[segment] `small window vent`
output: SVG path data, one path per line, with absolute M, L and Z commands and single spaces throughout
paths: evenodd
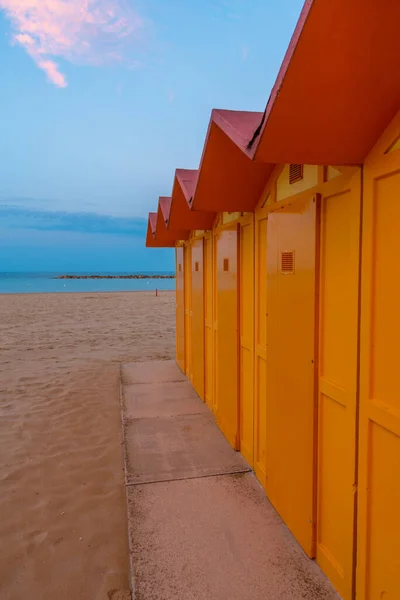
M 225 272 L 229 272 L 229 260 L 228 258 L 224 258 L 223 263 L 223 271 Z
M 299 164 L 290 164 L 289 173 L 289 184 L 293 184 L 303 179 L 303 165 Z
M 281 272 L 287 274 L 293 274 L 295 265 L 294 264 L 294 251 L 286 251 L 281 253 Z
M 199 262 L 196 261 L 195 264 L 195 271 L 198 272 L 199 270 Z

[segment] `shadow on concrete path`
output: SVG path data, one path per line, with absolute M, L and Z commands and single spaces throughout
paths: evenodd
M 212 415 L 172 360 L 121 365 L 121 394 L 125 466 L 133 596 L 134 600 L 336 600 L 338 596 L 317 565 L 306 556 L 269 502 L 253 473 L 241 455 L 231 448 L 216 425 Z

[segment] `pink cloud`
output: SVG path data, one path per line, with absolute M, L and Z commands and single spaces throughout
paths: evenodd
M 144 22 L 125 0 L 0 0 L 0 7 L 6 14 L 11 22 L 14 31 L 12 39 L 14 43 L 21 45 L 28 53 L 39 67 L 46 73 L 49 80 L 58 87 L 66 87 L 67 83 L 57 64 L 52 58 L 60 58 L 75 64 L 96 65 L 108 64 L 116 62 L 129 61 L 136 43 L 141 38 Z
M 58 66 L 54 61 L 48 60 L 38 60 L 37 65 L 46 73 L 49 80 L 55 85 L 59 87 L 63 88 L 67 86 L 66 78 L 63 74 L 59 72 Z

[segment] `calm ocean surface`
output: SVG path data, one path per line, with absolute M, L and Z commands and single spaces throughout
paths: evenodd
M 114 279 L 110 280 L 104 279 L 61 280 L 55 278 L 63 273 L 0 273 L 0 294 L 27 293 L 37 293 L 106 292 L 141 291 L 160 290 L 175 290 L 175 279 L 146 279 L 142 280 L 130 279 Z M 146 275 L 164 274 L 174 274 L 172 273 L 164 273 L 146 272 Z M 85 273 L 67 273 L 70 275 L 81 275 Z M 107 275 L 116 275 L 116 273 L 105 273 Z M 124 275 L 129 273 L 119 273 L 117 274 Z M 97 273 L 98 274 L 104 275 L 104 273 Z

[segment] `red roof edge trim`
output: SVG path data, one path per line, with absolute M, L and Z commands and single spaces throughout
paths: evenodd
M 169 220 L 171 208 L 172 198 L 170 197 L 159 197 L 159 205 L 165 223 L 167 224 Z
M 157 220 L 157 213 L 155 212 L 150 212 L 149 215 L 149 221 L 152 233 L 155 239 Z
M 305 2 L 288 47 L 279 71 L 277 78 L 273 87 L 260 123 L 247 145 L 247 154 L 253 159 L 256 153 L 258 144 L 264 130 L 269 117 L 271 113 L 287 72 L 288 68 L 293 56 L 314 2 L 314 0 L 305 0 Z
M 210 134 L 213 121 L 212 117 L 212 113 L 211 115 L 208 126 L 204 144 L 203 146 L 202 153 L 199 165 L 198 174 L 197 176 L 195 185 L 191 195 L 189 199 L 188 198 L 188 203 L 191 210 L 192 210 L 193 199 L 196 193 L 196 191 L 201 170 L 204 159 L 205 154 L 208 141 Z
M 233 143 L 242 151 L 247 158 L 250 158 L 248 148 L 249 141 L 258 120 L 262 118 L 262 113 L 247 111 L 236 111 L 221 109 L 212 109 L 211 115 L 204 144 L 195 186 L 194 186 L 192 194 L 188 201 L 189 206 L 192 211 L 193 199 L 196 193 L 198 180 L 199 179 L 213 125 L 217 126 L 227 137 Z M 241 115 L 243 118 L 241 125 L 238 127 Z
M 255 126 L 256 128 L 263 116 L 263 112 L 247 111 L 236 111 L 221 109 L 213 109 L 212 114 L 212 118 L 215 124 L 219 126 L 222 131 L 248 156 L 248 146 L 254 134 Z
M 185 198 L 190 207 L 190 200 L 193 195 L 197 181 L 199 170 L 180 169 L 176 169 L 175 177 L 179 184 L 181 188 Z

